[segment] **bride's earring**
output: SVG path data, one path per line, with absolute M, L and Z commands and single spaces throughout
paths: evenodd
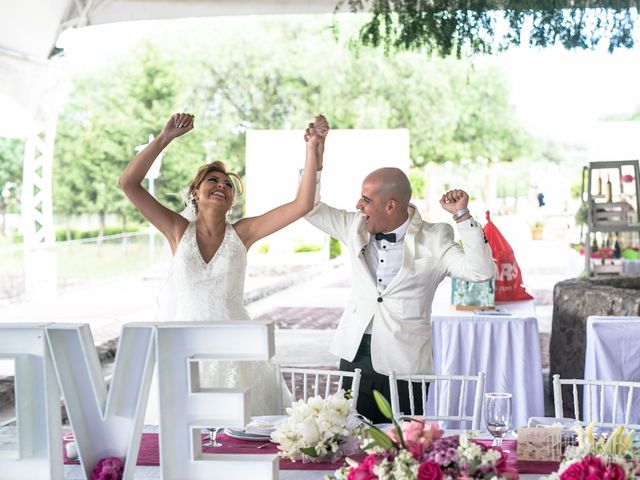
M 197 202 L 195 196 L 192 196 L 191 198 L 191 202 L 196 215 L 198 214 L 199 210 Z

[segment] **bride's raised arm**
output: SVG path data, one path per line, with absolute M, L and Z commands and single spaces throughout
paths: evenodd
M 172 250 L 174 251 L 187 224 L 186 220 L 180 215 L 161 204 L 142 186 L 142 182 L 153 163 L 161 152 L 174 139 L 188 132 L 194 128 L 194 116 L 186 113 L 177 113 L 171 116 L 161 133 L 157 136 L 141 151 L 131 160 L 121 175 L 119 181 L 119 186 L 138 211 L 162 233 L 168 240 Z
M 306 147 L 306 157 L 304 170 L 297 195 L 293 201 L 277 207 L 259 216 L 244 218 L 238 221 L 234 226 L 239 236 L 248 250 L 253 243 L 264 237 L 281 229 L 299 219 L 313 209 L 316 184 L 316 172 L 322 168 L 322 158 L 324 150 L 324 142 L 329 129 L 328 123 L 323 115 L 318 115 L 315 119 L 314 123 L 310 123 L 305 133 Z

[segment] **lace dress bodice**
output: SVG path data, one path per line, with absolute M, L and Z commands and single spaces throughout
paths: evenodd
M 244 280 L 247 262 L 247 250 L 232 225 L 227 223 L 223 241 L 209 262 L 204 261 L 196 240 L 196 222 L 190 222 L 183 235 L 175 252 L 173 270 L 176 293 L 176 321 L 187 321 L 228 322 L 251 319 L 243 304 Z

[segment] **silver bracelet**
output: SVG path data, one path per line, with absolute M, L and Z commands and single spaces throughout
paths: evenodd
M 468 213 L 469 213 L 469 209 L 465 207 L 459 210 L 453 214 L 453 220 L 456 221 L 463 216 Z

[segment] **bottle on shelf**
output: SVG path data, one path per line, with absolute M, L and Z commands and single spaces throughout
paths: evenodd
M 607 178 L 606 187 L 606 199 L 605 199 L 607 203 L 611 203 L 612 201 L 612 185 L 610 180 L 610 176 L 608 174 Z
M 600 196 L 602 195 L 602 180 L 601 175 L 598 175 L 597 182 L 597 195 Z
M 613 258 L 617 259 L 621 258 L 621 254 L 622 250 L 621 247 L 619 240 L 619 234 L 616 234 L 616 240 L 614 244 L 613 251 Z

